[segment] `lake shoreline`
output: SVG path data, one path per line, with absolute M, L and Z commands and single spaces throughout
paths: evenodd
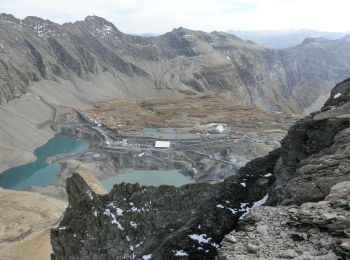
M 15 190 L 27 190 L 33 186 L 46 186 L 55 181 L 60 173 L 62 168 L 60 164 L 48 158 L 61 154 L 71 154 L 83 152 L 89 148 L 89 144 L 85 141 L 60 134 L 52 138 L 45 144 L 35 149 L 34 154 L 37 159 L 33 162 L 16 167 L 11 168 L 0 174 L 0 187 Z

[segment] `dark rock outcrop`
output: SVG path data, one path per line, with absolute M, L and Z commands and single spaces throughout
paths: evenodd
M 324 198 L 329 192 L 331 187 L 337 183 L 349 179 L 350 169 L 349 151 L 350 135 L 350 105 L 349 101 L 350 91 L 350 81 L 348 80 L 337 85 L 332 92 L 330 98 L 321 111 L 316 112 L 296 123 L 289 131 L 287 136 L 282 141 L 281 156 L 277 163 L 275 170 L 276 180 L 274 186 L 274 190 L 270 195 L 269 199 L 271 203 L 286 204 L 301 204 L 305 202 L 318 201 Z
M 266 172 L 271 172 L 278 157 L 278 152 L 274 152 L 263 158 L 258 159 L 257 167 L 253 163 L 249 164 L 249 171 L 242 169 L 238 175 L 229 178 L 224 182 L 213 185 L 202 183 L 185 185 L 179 188 L 170 186 L 150 187 L 128 184 L 115 185 L 112 191 L 108 194 L 97 194 L 86 179 L 86 173 L 76 173 L 67 180 L 67 188 L 69 199 L 69 205 L 59 227 L 52 231 L 53 259 L 142 259 L 149 255 L 154 259 L 177 259 L 181 254 L 191 259 L 213 259 L 217 253 L 218 245 L 226 234 L 236 227 L 240 217 L 261 199 L 265 200 L 268 188 L 273 183 L 273 176 L 265 177 Z

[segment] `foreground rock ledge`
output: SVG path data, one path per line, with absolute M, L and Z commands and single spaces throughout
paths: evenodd
M 300 206 L 281 206 L 273 207 L 265 206 L 258 208 L 252 210 L 240 227 L 238 232 L 234 231 L 227 235 L 221 245 L 217 259 L 223 260 L 272 259 L 311 259 L 326 260 L 349 259 L 350 255 L 349 239 L 350 223 L 350 181 L 339 183 L 332 187 L 331 192 L 324 201 L 320 201 L 316 203 L 305 203 Z

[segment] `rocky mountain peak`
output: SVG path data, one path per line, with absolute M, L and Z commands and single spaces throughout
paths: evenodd
M 195 31 L 182 27 L 177 27 L 179 28 L 174 28 L 171 32 L 181 37 L 182 36 L 188 35 L 194 33 Z
M 36 34 L 41 38 L 49 38 L 54 30 L 55 30 L 56 32 L 55 27 L 60 26 L 49 20 L 45 20 L 39 17 L 33 16 L 28 16 L 22 20 L 22 24 L 25 26 L 30 30 Z
M 48 20 L 45 20 L 42 18 L 35 16 L 28 16 L 24 18 L 23 21 L 24 22 L 28 24 L 32 23 L 39 24 L 43 24 L 45 21 L 51 23 L 54 23 Z
M 87 24 L 87 25 L 92 27 L 93 28 L 109 28 L 109 30 L 118 31 L 119 33 L 119 31 L 115 26 L 114 24 L 103 18 L 98 16 L 92 15 L 93 16 L 88 16 L 84 19 L 83 23 Z
M 93 15 L 88 15 L 90 16 L 86 16 L 84 20 L 84 22 L 91 22 L 103 24 L 104 23 L 112 23 L 110 22 L 104 18 L 99 16 Z
M 92 15 L 94 16 L 87 16 L 82 23 L 83 23 L 87 30 L 93 33 L 100 38 L 104 39 L 108 39 L 115 43 L 116 47 L 118 44 L 117 45 L 118 38 L 122 37 L 123 34 L 116 28 L 114 24 L 103 18 L 98 16 Z
M 21 20 L 17 18 L 11 14 L 3 13 L 1 13 L 0 16 L 0 21 L 8 22 L 17 23 L 15 24 L 20 24 Z
M 329 41 L 328 39 L 322 38 L 306 38 L 302 43 L 302 45 L 305 45 L 315 43 L 320 43 Z

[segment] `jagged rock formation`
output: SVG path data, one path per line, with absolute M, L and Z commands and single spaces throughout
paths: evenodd
M 204 184 L 191 184 L 178 188 L 168 186 L 154 187 L 144 187 L 137 185 L 116 185 L 110 194 L 98 195 L 78 173 L 68 180 L 69 206 L 59 228 L 52 231 L 53 259 L 80 259 L 84 258 L 107 259 L 179 259 L 214 259 L 218 252 L 218 259 L 348 259 L 350 254 L 349 239 L 350 218 L 349 207 L 350 178 L 349 169 L 349 131 L 350 79 L 336 86 L 323 109 L 296 123 L 282 142 L 282 147 L 263 158 L 255 159 L 239 170 L 238 174 L 214 185 Z M 250 208 L 264 203 L 268 199 L 270 206 L 253 209 L 252 214 L 243 216 Z
M 273 182 L 273 176 L 264 176 L 266 172 L 270 172 L 279 155 L 278 150 L 263 158 L 249 163 L 238 175 L 228 178 L 225 182 L 212 185 L 203 183 L 191 184 L 178 188 L 170 186 L 150 187 L 128 184 L 116 185 L 109 194 L 98 194 L 86 179 L 84 173 L 75 173 L 67 182 L 67 190 L 69 198 L 69 205 L 58 229 L 52 231 L 53 259 L 147 259 L 147 255 L 155 259 L 176 259 L 181 255 L 186 256 L 191 259 L 213 259 L 217 253 L 218 244 L 223 238 L 226 233 L 233 229 L 242 215 L 266 195 L 267 189 Z M 254 175 L 249 171 L 254 169 Z
M 210 91 L 223 94 L 239 105 L 255 105 L 268 110 L 277 110 L 289 112 L 300 112 L 318 108 L 325 99 L 331 85 L 347 77 L 350 66 L 350 44 L 346 39 L 339 41 L 308 40 L 298 47 L 282 50 L 271 50 L 222 32 L 207 33 L 179 28 L 158 37 L 148 37 L 133 36 L 122 33 L 111 23 L 100 17 L 90 16 L 83 21 L 61 25 L 36 17 L 30 17 L 20 20 L 11 15 L 0 14 L 0 99 L 3 103 L 29 91 L 29 86 L 38 81 L 47 80 L 58 83 L 56 87 L 67 84 L 66 80 L 81 88 L 81 80 L 94 82 L 96 75 L 101 75 L 98 88 L 102 88 L 104 79 L 128 97 L 136 96 L 141 89 L 155 90 L 168 89 L 173 91 L 190 90 L 200 92 Z M 129 88 L 136 84 L 138 88 Z
M 349 167 L 350 159 L 349 161 L 350 125 L 349 121 L 350 105 L 349 101 L 350 87 L 350 81 L 346 80 L 335 87 L 332 91 L 331 96 L 321 111 L 314 113 L 295 124 L 289 131 L 287 136 L 281 143 L 282 145 L 281 156 L 275 168 L 276 179 L 274 191 L 270 197 L 270 201 L 279 204 L 299 204 L 311 201 L 318 201 L 324 198 L 329 192 L 331 187 L 337 183 L 343 181 L 348 180 L 350 171 Z

